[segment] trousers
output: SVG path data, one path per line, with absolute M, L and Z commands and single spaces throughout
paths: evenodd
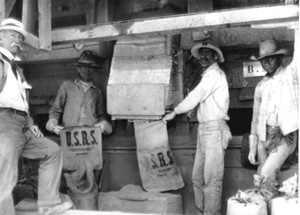
M 277 146 L 270 151 L 269 149 L 273 142 L 274 141 L 268 133 L 272 133 L 272 129 L 270 126 L 267 130 L 267 137 L 266 141 L 259 141 L 258 146 L 258 160 L 259 164 L 258 169 L 258 175 L 262 176 L 264 182 L 261 186 L 261 188 L 271 191 L 274 195 L 278 195 L 279 183 L 278 179 L 281 166 L 282 166 L 285 161 L 294 151 L 297 143 L 298 135 L 294 135 L 293 140 L 287 143 L 287 139 L 282 135 L 278 141 Z
M 20 156 L 32 159 L 41 159 L 39 168 L 38 185 L 38 206 L 44 206 L 62 203 L 59 196 L 59 185 L 61 176 L 62 164 L 62 153 L 59 146 L 55 143 L 44 137 L 36 138 L 31 131 L 25 129 L 25 117 L 11 112 L 0 112 L 0 163 L 0 215 L 15 215 L 12 192 L 17 182 L 18 176 L 18 161 Z
M 192 176 L 193 187 L 195 199 L 195 203 L 198 214 L 211 215 L 221 215 L 221 206 L 222 190 L 224 171 L 224 162 L 225 150 L 227 147 L 229 141 L 232 137 L 230 130 L 225 120 L 216 120 L 214 121 L 210 121 L 206 123 L 200 123 L 198 128 L 197 145 Z

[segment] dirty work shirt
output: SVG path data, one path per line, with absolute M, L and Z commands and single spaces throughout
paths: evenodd
M 54 119 L 58 120 L 62 112 L 63 114 L 63 125 L 67 127 L 78 126 L 93 126 L 97 123 L 102 119 L 105 119 L 105 112 L 104 101 L 102 91 L 91 83 L 89 86 L 82 86 L 82 85 L 79 79 L 75 79 L 75 81 L 71 81 L 69 80 L 62 83 L 57 94 L 55 101 L 52 106 L 49 112 L 49 120 Z
M 198 214 L 205 215 L 221 215 L 221 204 L 222 188 L 224 172 L 224 162 L 225 150 L 231 137 L 230 130 L 225 120 L 229 120 L 227 113 L 229 106 L 229 94 L 228 85 L 225 73 L 220 69 L 217 63 L 214 63 L 203 73 L 201 82 L 196 87 L 174 110 L 178 114 L 187 112 L 193 109 L 198 105 L 197 112 L 197 116 L 199 123 L 197 139 L 197 147 L 192 176 L 193 187 L 195 198 L 195 203 Z
M 202 79 L 200 83 L 196 86 L 194 90 L 190 92 L 186 98 L 174 109 L 177 114 L 185 113 L 193 109 L 199 104 L 197 111 L 197 118 L 200 123 L 215 120 L 222 119 L 229 120 L 227 113 L 229 106 L 229 94 L 228 85 L 225 73 L 222 71 L 217 63 L 213 63 L 210 67 L 206 69 L 202 75 Z
M 258 84 L 255 90 L 254 100 L 253 113 L 251 128 L 251 134 L 257 135 L 260 141 L 266 141 L 266 125 L 268 124 L 271 126 L 279 126 L 283 134 L 286 135 L 290 133 L 299 129 L 298 121 L 299 111 L 299 88 L 298 73 L 296 65 L 296 60 L 294 60 L 291 64 L 286 67 L 282 66 L 278 68 L 273 77 L 269 77 L 265 76 Z M 294 59 L 297 59 L 295 56 L 294 55 Z M 272 93 L 275 91 L 277 93 Z M 273 107 L 272 109 L 269 107 Z

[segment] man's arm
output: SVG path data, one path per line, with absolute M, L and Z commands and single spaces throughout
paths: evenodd
M 0 54 L 0 92 L 1 92 L 4 86 L 5 80 L 6 78 L 4 72 L 4 61 L 3 61 L 1 53 Z
M 111 133 L 112 133 L 112 127 L 110 123 L 106 120 L 105 112 L 104 99 L 103 95 L 101 90 L 99 89 L 97 97 L 96 112 L 97 117 L 98 121 L 98 123 L 94 125 L 97 127 L 101 127 L 103 134 L 107 135 Z
M 249 145 L 250 151 L 248 157 L 249 161 L 254 165 L 257 165 L 258 163 L 256 160 L 257 148 L 258 142 L 257 127 L 258 123 L 259 109 L 261 104 L 260 87 L 260 83 L 256 86 L 254 96 L 253 113 L 251 125 L 251 133 L 249 136 Z
M 208 74 L 204 75 L 201 81 L 188 95 L 175 109 L 176 114 L 186 113 L 187 112 L 195 108 L 198 104 L 202 102 L 213 93 L 215 89 L 216 83 L 220 81 L 218 77 L 213 73 L 211 74 Z
M 58 125 L 58 123 L 59 119 L 64 107 L 66 99 L 66 94 L 67 96 L 66 90 L 65 81 L 60 87 L 57 94 L 54 102 L 49 112 L 49 119 L 46 125 L 46 128 L 47 130 L 56 134 L 59 135 L 61 129 L 62 131 L 63 127 Z

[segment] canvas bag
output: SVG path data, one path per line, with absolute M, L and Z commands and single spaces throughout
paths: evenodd
M 94 210 L 98 209 L 98 187 L 95 181 L 93 169 L 89 163 L 86 163 L 86 165 L 81 166 L 78 170 L 70 174 L 66 173 L 64 175 L 65 177 L 68 190 L 67 193 L 68 195 L 74 203 L 77 209 L 84 210 Z
M 177 165 L 169 145 L 166 123 L 159 121 L 152 122 L 134 122 L 135 135 L 137 146 L 137 154 L 138 164 L 140 172 L 142 182 L 144 190 L 155 192 L 159 192 L 171 190 L 176 190 L 182 188 L 184 185 L 183 179 L 180 171 Z
M 63 170 L 78 170 L 81 166 L 85 166 L 88 162 L 92 169 L 97 170 L 101 170 L 103 165 L 102 146 L 102 131 L 100 127 L 73 127 L 67 128 L 61 130 L 60 134 L 60 138 L 61 146 L 63 154 Z
M 260 199 L 251 200 L 247 201 L 242 200 L 236 197 L 232 197 L 228 200 L 227 205 L 227 211 L 226 215 L 267 215 L 267 203 L 264 201 Z
M 271 215 L 279 215 L 283 214 L 294 215 L 299 215 L 300 213 L 299 191 L 298 188 L 299 180 L 297 174 L 294 175 L 294 176 L 290 178 L 283 182 L 283 186 L 279 189 L 279 191 L 284 193 L 284 197 L 279 197 L 272 199 L 269 203 L 269 205 L 271 209 Z

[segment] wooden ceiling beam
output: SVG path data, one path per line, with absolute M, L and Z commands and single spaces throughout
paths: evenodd
M 282 5 L 278 6 L 269 6 L 230 10 L 216 11 L 209 13 L 196 13 L 165 17 L 141 20 L 124 21 L 100 25 L 93 25 L 76 27 L 72 28 L 56 29 L 52 30 L 52 44 L 72 43 L 80 41 L 101 41 L 115 40 L 121 37 L 147 35 L 153 36 L 158 35 L 167 35 L 178 34 L 182 32 L 199 30 L 202 29 L 220 29 L 246 25 L 250 27 L 253 24 L 260 24 L 273 22 L 298 21 L 299 17 L 299 9 L 297 5 Z

